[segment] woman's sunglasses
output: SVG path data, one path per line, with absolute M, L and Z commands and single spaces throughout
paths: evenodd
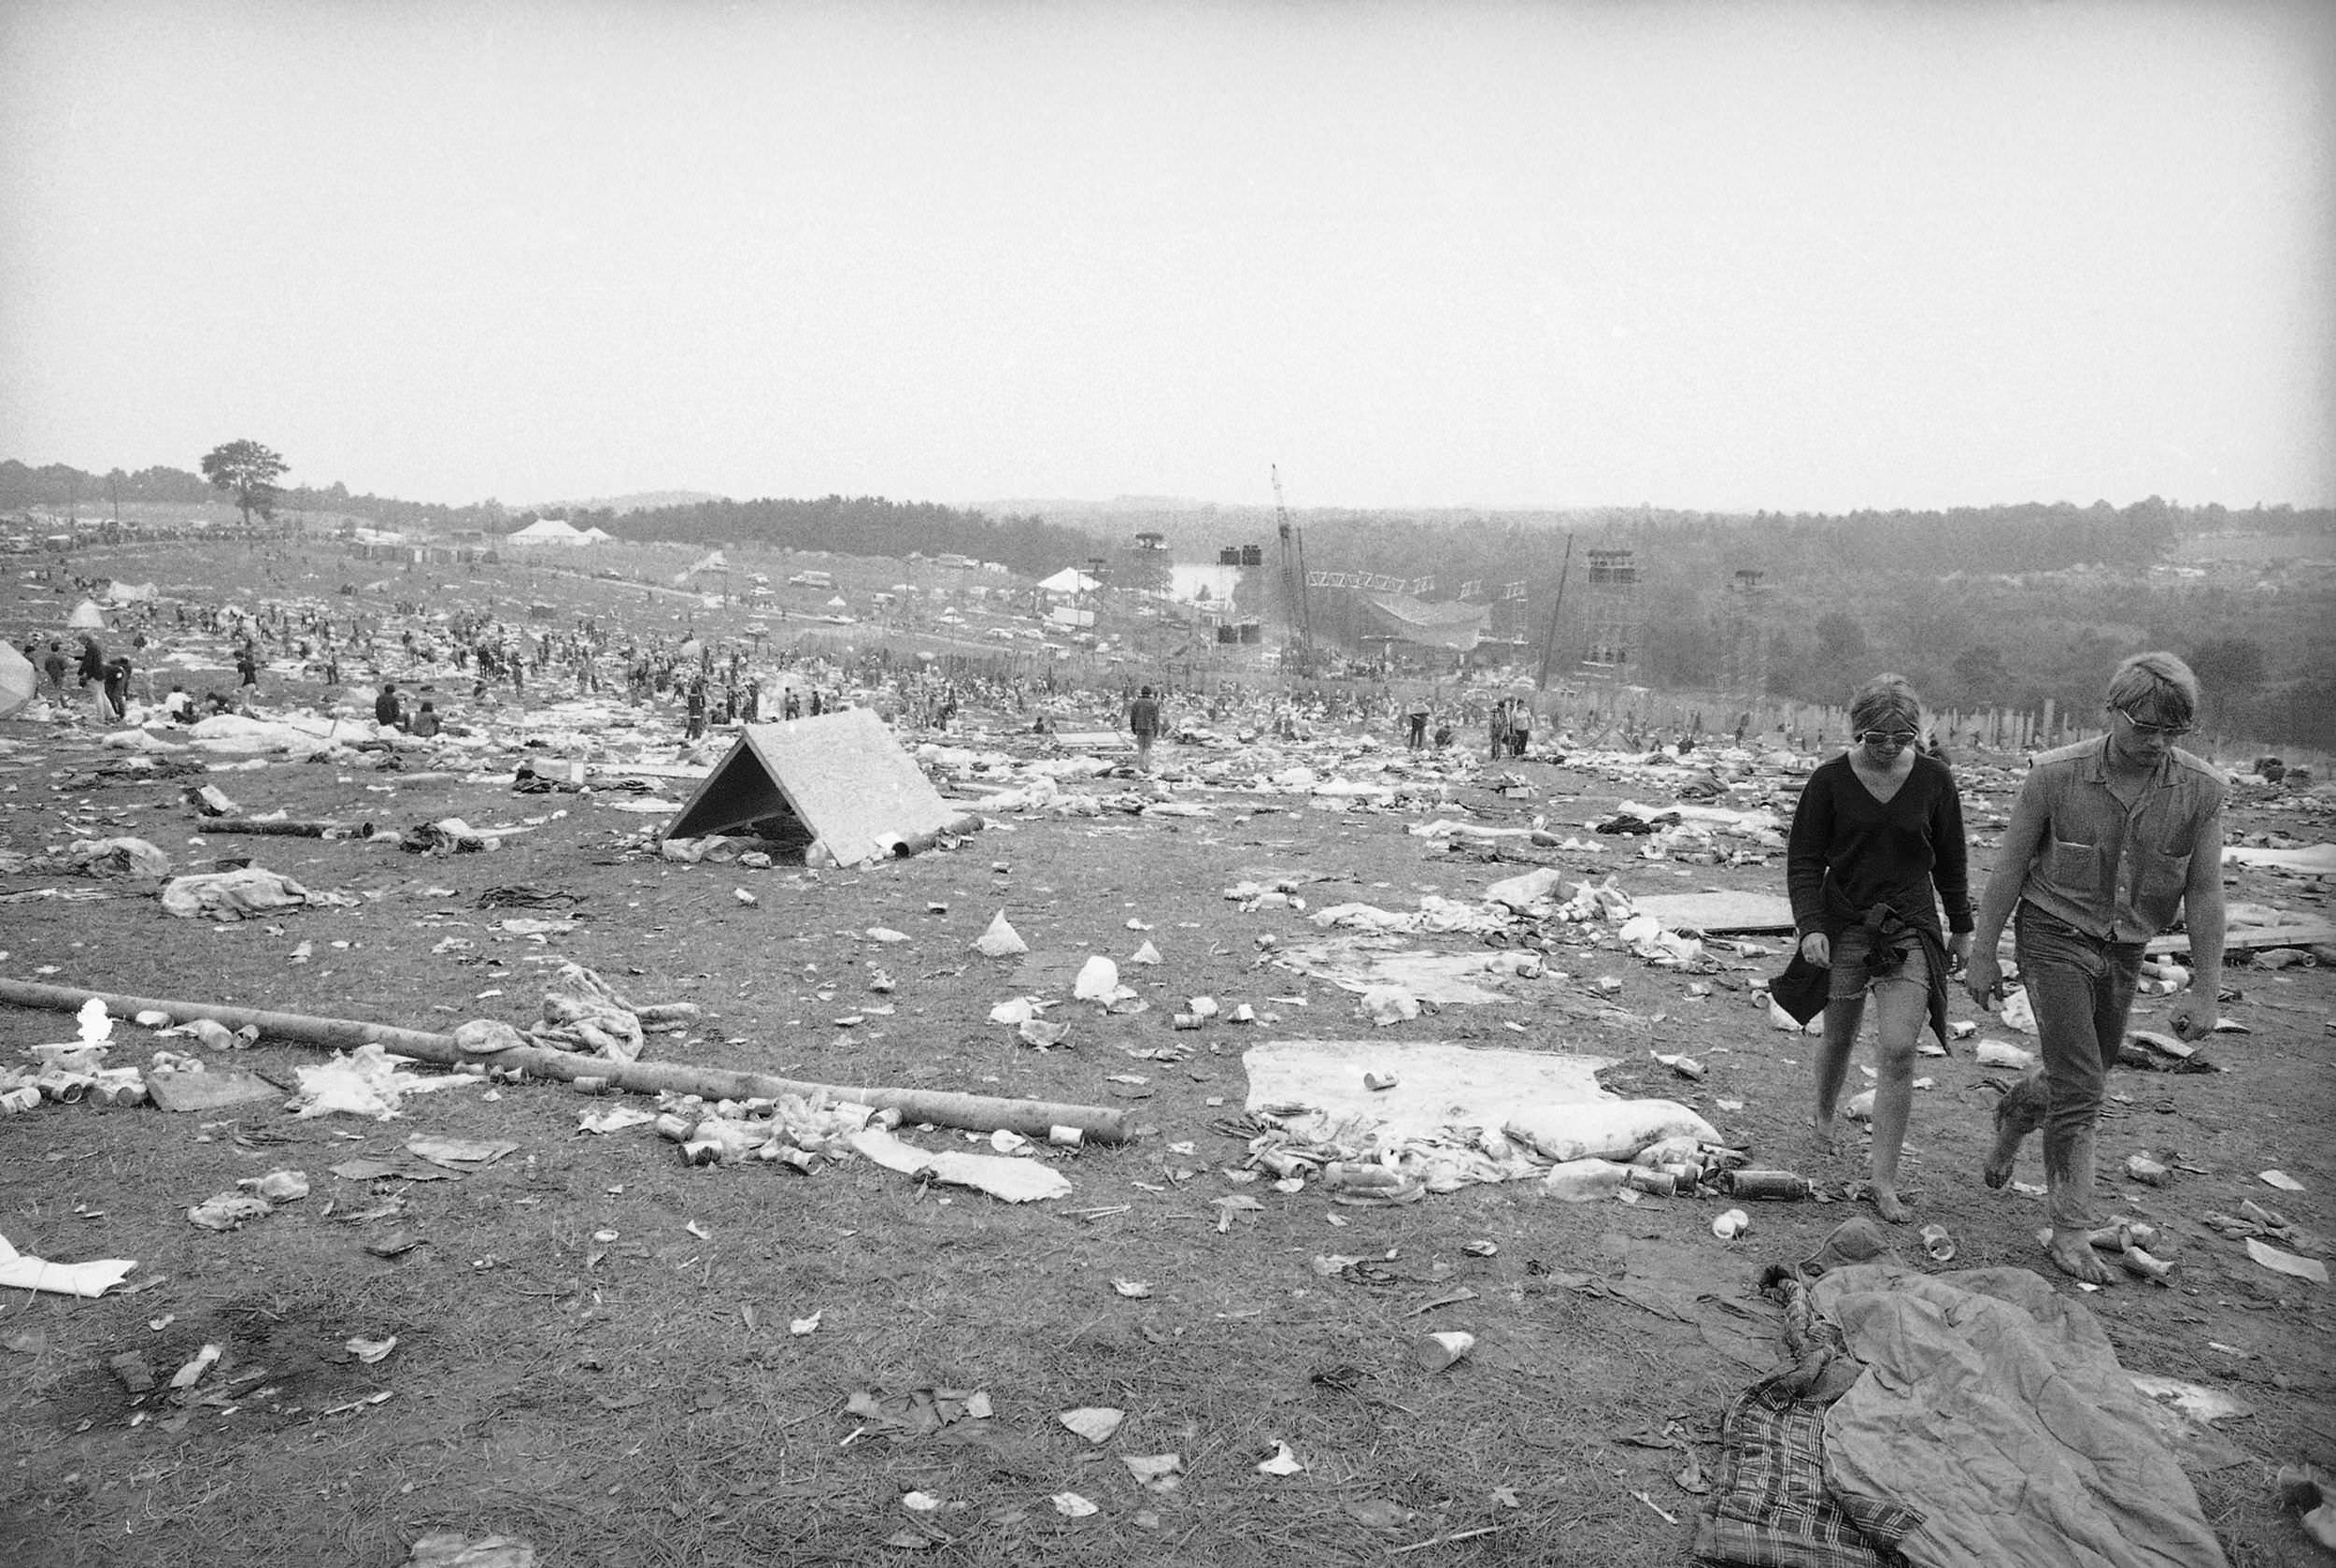
M 1881 747 L 1903 748 L 1915 743 L 1920 737 L 1916 732 L 1888 732 L 1871 730 L 1858 733 L 1853 738 L 1861 744 Z

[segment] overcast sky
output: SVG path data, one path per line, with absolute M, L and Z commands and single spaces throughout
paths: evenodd
M 1294 506 L 1655 506 L 1835 510 L 2058 499 L 2336 503 L 2336 7 L 2320 0 L 2008 4 L 811 4 L 14 0 L 0 7 L 0 455 L 90 467 L 183 466 L 235 436 L 275 446 L 299 480 L 428 500 L 526 502 L 680 487 L 746 496 L 863 493 L 943 501 L 1138 493 L 1268 504 L 1276 463 Z

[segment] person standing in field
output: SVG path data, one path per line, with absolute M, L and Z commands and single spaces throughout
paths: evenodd
M 1851 702 L 1852 746 L 1814 771 L 1800 798 L 1788 843 L 1788 881 L 1802 956 L 1831 974 L 1814 1073 L 1814 1135 L 1822 1151 L 1832 1149 L 1837 1105 L 1869 997 L 1876 1005 L 1876 1074 L 1870 1186 L 1875 1212 L 1893 1224 L 1912 1214 L 1899 1190 L 1899 1165 L 1911 1108 L 1916 1045 L 1925 1021 L 1944 1043 L 1947 975 L 1970 957 L 1973 941 L 1963 822 L 1957 785 L 1947 768 L 1920 752 L 1920 699 L 1902 677 L 1885 674 L 1860 687 Z M 1943 901 L 1952 936 L 1942 936 L 1939 908 Z
M 1161 727 L 1161 709 L 1151 687 L 1144 686 L 1129 706 L 1127 722 L 1137 748 L 1137 765 L 1141 771 L 1151 772 L 1151 751 Z
M 2149 652 L 2126 659 L 2107 684 L 2105 734 L 2038 755 L 2018 794 L 1979 909 L 1967 988 L 1980 1006 L 1992 1006 L 2003 979 L 1996 950 L 2006 921 L 2012 920 L 2020 976 L 2035 1016 L 2047 1100 L 2043 1137 L 2049 1223 L 2045 1250 L 2056 1266 L 2080 1281 L 2102 1286 L 2116 1276 L 2092 1247 L 2095 1137 L 2109 1066 L 2117 1059 L 2146 942 L 2184 917 L 2194 966 L 2191 991 L 2175 1005 L 2171 1022 L 2177 1033 L 2201 1034 L 2215 1023 L 2226 922 L 2221 878 L 2225 783 L 2209 763 L 2172 744 L 2194 730 L 2201 694 L 2194 672 L 2171 652 Z

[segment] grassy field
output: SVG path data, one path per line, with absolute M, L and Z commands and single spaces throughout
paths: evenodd
M 522 1537 L 546 1563 L 1682 1563 L 1699 1496 L 1678 1481 L 1688 1452 L 1712 1470 L 1721 1410 L 1775 1355 L 1719 1304 L 1750 1304 L 1760 1266 L 1807 1255 L 1855 1204 L 1760 1205 L 1747 1236 L 1716 1240 L 1711 1201 L 1556 1204 L 1526 1181 L 1364 1208 L 1246 1172 L 1244 1050 L 1265 1039 L 1366 1034 L 1346 992 L 1276 964 L 1274 948 L 1320 934 L 1293 909 L 1239 910 L 1223 893 L 1242 879 L 1289 879 L 1312 905 L 1471 897 L 1531 862 L 1647 892 L 1782 889 L 1782 867 L 1664 864 L 1605 850 L 1455 851 L 1403 829 L 1435 814 L 1575 832 L 1645 788 L 1632 773 L 1518 763 L 1519 792 L 1461 761 L 1410 779 L 1419 804 L 1389 807 L 1174 784 L 1211 757 L 1165 747 L 1166 785 L 1092 784 L 1211 805 L 1215 816 L 1010 820 L 954 848 L 853 872 L 664 862 L 620 791 L 514 793 L 515 748 L 485 746 L 384 771 L 376 753 L 206 776 L 248 810 L 401 827 L 445 818 L 521 829 L 491 854 L 413 856 L 386 840 L 207 837 L 177 778 L 123 767 L 90 725 L 0 724 L 0 848 L 34 856 L 80 836 L 141 835 L 188 869 L 236 855 L 355 903 L 224 925 L 172 918 L 136 889 L 18 865 L 0 874 L 0 975 L 441 1031 L 476 1016 L 525 1023 L 562 961 L 591 967 L 639 1001 L 694 1001 L 700 1017 L 648 1048 L 662 1061 L 1123 1107 L 1140 1129 L 1127 1145 L 1040 1150 L 1073 1194 L 1020 1206 L 848 1161 L 805 1176 L 777 1165 L 693 1167 L 646 1126 L 594 1136 L 577 1119 L 616 1103 L 548 1082 L 477 1085 L 411 1097 L 400 1120 L 293 1117 L 283 1096 L 212 1113 L 50 1105 L 0 1121 L 0 1235 L 47 1259 L 136 1258 L 133 1294 L 0 1296 L 7 1445 L 0 1557 L 12 1564 L 395 1564 L 431 1530 Z M 2266 1272 L 2201 1220 L 2253 1196 L 2317 1229 L 2335 1184 L 2326 1029 L 2336 997 L 2327 970 L 2237 968 L 2218 1076 L 2121 1076 L 2100 1150 L 2105 1169 L 2145 1148 L 2177 1168 L 2168 1189 L 2108 1182 L 2105 1197 L 2159 1224 L 2181 1268 L 2172 1290 L 2123 1286 L 2092 1300 L 2126 1366 L 2229 1390 L 2254 1412 L 2223 1427 L 2245 1461 L 2194 1478 L 2234 1564 L 2309 1562 L 2315 1550 L 2270 1495 L 2278 1463 L 2333 1458 L 2327 1290 Z M 1804 1142 L 1808 1041 L 1772 1030 L 1756 989 L 1777 961 L 1726 957 L 1700 976 L 1650 968 L 1597 927 L 1522 931 L 1568 978 L 1510 982 L 1505 1004 L 1437 1009 L 1386 1036 L 1615 1058 L 1610 1088 L 1687 1100 L 1757 1152 L 1841 1190 L 1862 1156 L 1815 1164 Z M 1909 1160 L 1918 1219 L 1954 1232 L 1959 1267 L 2038 1263 L 2039 1200 L 1978 1183 L 1995 1090 L 1962 1046 L 1917 1098 Z M 1150 939 L 1163 964 L 1122 971 L 1150 1007 L 1118 1016 L 1064 1003 L 1061 1048 L 1028 1048 L 988 1011 Z M 340 564 L 188 549 L 112 568 L 206 595 L 333 596 Z M 471 599 L 663 618 L 634 590 L 515 569 L 424 587 L 434 608 Z M 452 1180 L 344 1179 L 330 1169 L 362 1155 L 394 1160 L 415 1134 L 511 1141 L 507 1156 Z M 306 1172 L 310 1195 L 229 1233 L 189 1224 L 190 1206 L 279 1168 Z M 573 932 L 514 934 L 488 894 L 513 886 L 574 896 Z M 2324 883 L 2240 871 L 2232 896 L 2325 916 Z M 114 1361 L 134 1354 L 164 1382 L 206 1344 L 222 1355 L 185 1397 L 127 1390 Z M 1980 761 L 1963 771 L 1982 864 L 2013 777 Z M 320 1051 L 267 1038 L 214 1062 L 291 1084 Z M 0 1062 L 74 1033 L 66 1015 L 2 1009 Z M 2236 823 L 2328 838 L 2327 810 L 2259 800 Z M 1168 1019 L 1194 994 L 1255 1007 L 1260 1022 L 1176 1032 Z M 1432 1329 L 1475 1333 L 1472 1358 L 1429 1373 L 1412 1348 Z M 1033 952 L 992 962 L 968 946 L 1004 907 Z M 11 634 L 54 607 L 49 583 L 18 583 Z M 1100 1444 L 1059 1418 L 1087 1406 L 1124 1412 Z M 1176 1455 L 1174 1486 L 1147 1485 L 1125 1460 Z M 920 1147 L 987 1151 L 961 1132 L 903 1130 Z M 1692 1284 L 1672 1312 L 1630 1287 L 1647 1278 Z M 1650 1060 L 1690 1051 L 1709 1072 L 1691 1084 Z M 2303 1183 L 2290 1195 L 2257 1180 L 2272 1165 Z M 127 1024 L 121 1061 L 152 1048 Z M 396 1338 L 378 1361 L 348 1347 Z M 278 681 L 278 704 L 320 694 Z

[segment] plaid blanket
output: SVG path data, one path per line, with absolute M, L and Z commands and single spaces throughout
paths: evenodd
M 1697 1561 L 1756 1568 L 1903 1568 L 1895 1545 L 1921 1524 L 1922 1516 L 1910 1510 L 1836 1497 L 1826 1486 L 1824 1422 L 1830 1401 L 1797 1396 L 1795 1374 L 1788 1374 L 1755 1384 L 1734 1401 L 1722 1422 L 1723 1457 L 1713 1493 L 1698 1520 L 1693 1549 Z

